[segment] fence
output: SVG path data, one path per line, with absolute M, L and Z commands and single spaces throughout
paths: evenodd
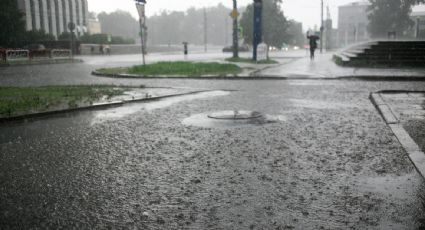
M 6 62 L 15 61 L 28 61 L 30 58 L 30 52 L 27 50 L 6 50 L 5 53 L 5 60 Z
M 5 62 L 6 62 L 6 50 L 4 49 L 0 49 L 0 63 Z
M 67 49 L 63 49 L 41 50 L 32 50 L 34 51 L 19 49 L 0 49 L 0 62 L 6 63 L 9 62 L 25 61 L 38 60 L 61 59 L 71 59 L 72 55 L 71 54 L 71 50 Z
M 67 49 L 55 49 L 51 50 L 50 54 L 50 58 L 55 59 L 70 59 L 72 57 L 71 52 L 71 50 Z

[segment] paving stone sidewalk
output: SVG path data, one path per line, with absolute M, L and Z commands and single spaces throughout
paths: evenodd
M 333 52 L 330 52 L 322 54 L 317 54 L 316 58 L 313 62 L 306 56 L 304 51 L 297 51 L 299 52 L 276 53 L 272 53 L 271 57 L 276 59 L 287 57 L 299 57 L 293 61 L 277 67 L 269 68 L 258 73 L 258 75 L 265 76 L 277 76 L 289 78 L 330 78 L 353 77 L 383 77 L 387 78 L 394 77 L 425 77 L 425 68 L 405 69 L 366 68 L 343 67 L 336 64 L 332 61 Z
M 393 91 L 383 91 L 381 92 L 372 94 L 371 97 L 377 108 L 400 142 L 418 171 L 418 172 L 425 176 L 425 126 L 425 92 Z

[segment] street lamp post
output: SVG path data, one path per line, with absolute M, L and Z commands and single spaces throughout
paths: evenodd
M 141 46 L 142 50 L 143 64 L 144 66 L 146 64 L 145 59 L 145 52 L 146 54 L 145 47 L 145 40 L 146 26 L 145 21 L 146 23 L 145 8 L 146 0 L 135 0 L 136 2 L 136 7 L 138 11 L 140 19 L 139 21 L 140 25 Z
M 320 53 L 323 53 L 323 40 L 324 28 L 325 30 L 324 25 L 324 4 L 323 0 L 321 0 L 321 19 L 320 36 Z
M 68 28 L 70 31 L 70 41 L 71 59 L 73 59 L 74 53 L 74 31 L 76 27 L 75 23 L 73 22 L 69 22 L 68 24 Z
M 419 39 L 420 35 L 420 25 L 421 21 L 419 17 L 416 19 L 416 38 Z
M 232 10 L 231 16 L 233 19 L 233 58 L 238 58 L 239 56 L 238 31 L 238 17 L 239 15 L 237 7 L 237 0 L 233 0 L 233 12 Z
M 262 0 L 254 0 L 254 19 L 253 24 L 254 22 L 253 29 L 254 27 L 253 42 L 253 60 L 256 61 L 257 61 L 257 49 L 258 45 L 262 42 Z

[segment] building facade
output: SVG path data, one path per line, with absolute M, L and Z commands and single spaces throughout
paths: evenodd
M 355 43 L 369 40 L 370 36 L 367 29 L 369 22 L 368 16 L 367 9 L 370 4 L 367 2 L 356 2 L 345 5 L 339 7 L 338 20 L 338 31 L 337 35 L 338 45 L 341 47 L 351 44 Z
M 74 32 L 78 38 L 80 36 L 87 32 L 88 20 L 88 4 L 87 0 L 17 0 L 19 7 L 24 14 L 26 24 L 26 28 L 28 31 L 35 30 L 44 30 L 45 32 L 57 37 L 64 32 L 69 32 L 68 23 L 73 22 L 76 26 Z
M 90 19 L 89 17 L 88 22 L 88 33 L 91 34 L 101 34 L 102 32 L 101 28 L 101 24 L 98 20 L 94 19 Z
M 416 11 L 411 14 L 411 19 L 415 22 L 414 29 L 414 34 L 415 38 L 421 39 L 425 39 L 425 11 Z

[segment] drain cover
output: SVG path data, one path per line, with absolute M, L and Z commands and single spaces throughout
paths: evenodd
M 252 111 L 242 111 L 236 110 L 234 111 L 224 111 L 213 113 L 208 115 L 208 118 L 222 120 L 242 120 L 257 119 L 262 117 L 263 116 L 260 112 Z

